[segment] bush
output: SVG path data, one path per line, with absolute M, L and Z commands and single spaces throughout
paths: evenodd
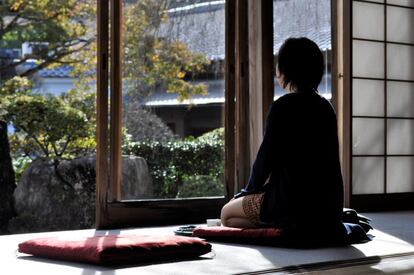
M 166 142 L 175 140 L 177 138 L 168 126 L 157 116 L 150 111 L 142 107 L 135 106 L 131 104 L 127 104 L 123 113 L 123 122 L 128 133 L 133 141 L 145 141 L 154 142 L 152 141 Z
M 217 177 L 206 175 L 192 175 L 185 179 L 182 186 L 179 187 L 177 197 L 183 198 L 194 197 L 222 196 L 224 188 L 223 180 L 221 177 Z
M 224 195 L 223 181 L 224 169 L 224 141 L 219 138 L 215 139 L 201 138 L 196 139 L 164 143 L 158 142 L 132 142 L 123 148 L 125 154 L 130 154 L 142 157 L 147 161 L 152 177 L 154 188 L 154 194 L 156 198 L 165 198 L 205 196 Z

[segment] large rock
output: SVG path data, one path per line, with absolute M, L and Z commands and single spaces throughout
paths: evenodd
M 16 211 L 19 216 L 10 222 L 9 229 L 14 232 L 63 230 L 89 228 L 94 227 L 95 217 L 95 167 L 96 157 L 83 157 L 74 160 L 54 161 L 37 160 L 30 165 L 22 175 L 21 180 L 14 193 Z M 140 199 L 153 197 L 152 183 L 145 160 L 139 157 L 129 156 L 123 156 L 122 191 L 123 199 Z
M 135 199 L 150 199 L 154 198 L 154 193 L 152 181 L 148 168 L 147 164 L 144 158 L 133 156 L 123 156 L 122 163 L 122 174 L 121 185 L 122 199 L 126 200 Z

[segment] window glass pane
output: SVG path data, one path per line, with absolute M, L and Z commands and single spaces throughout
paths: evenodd
M 397 42 L 414 43 L 414 33 L 412 27 L 414 24 L 414 9 L 403 8 L 388 6 L 387 9 L 387 40 L 390 41 Z
M 123 65 L 123 153 L 131 156 L 123 158 L 130 164 L 124 164 L 122 179 L 122 199 L 152 199 L 223 196 L 224 192 L 223 178 L 224 174 L 224 115 L 222 111 L 224 107 L 224 11 L 225 1 L 172 1 L 168 0 L 150 1 L 124 1 L 123 21 L 124 35 L 122 48 L 124 52 Z
M 405 6 L 409 6 L 413 7 L 414 5 L 414 1 L 410 0 L 387 0 L 387 4 L 391 4 Z
M 96 17 L 94 6 L 86 1 L 0 1 L 0 120 L 6 122 L 8 127 L 1 126 L 0 180 L 2 201 L 0 223 L 0 234 L 12 234 L 32 232 L 71 230 L 94 227 L 95 218 L 96 106 L 96 29 L 95 25 Z M 10 152 L 5 150 L 5 144 L 10 144 Z M 15 178 L 10 177 L 13 173 L 14 169 Z M 9 152 L 12 162 L 9 163 Z
M 291 0 L 283 1 L 273 0 L 274 38 L 274 53 L 276 58 L 280 47 L 288 37 L 306 37 L 314 41 L 321 49 L 324 57 L 325 65 L 325 72 L 318 88 L 320 94 L 329 99 L 331 98 L 331 54 L 332 50 L 331 43 L 331 9 L 330 0 Z M 275 96 L 277 97 L 286 92 L 275 82 Z
M 367 194 L 384 193 L 384 157 L 352 157 L 352 194 Z
M 410 192 L 414 192 L 414 157 L 387 157 L 387 193 Z
M 384 78 L 384 45 L 383 43 L 363 41 L 357 41 L 353 40 L 353 77 L 363 77 Z
M 399 82 L 387 81 L 387 115 L 397 117 L 414 117 L 414 83 L 404 82 Z
M 387 44 L 387 74 L 389 79 L 408 80 L 414 80 L 414 46 L 399 45 L 393 44 Z
M 353 98 L 352 96 L 353 104 L 353 116 L 384 116 L 384 81 L 369 80 L 353 79 Z
M 387 154 L 414 154 L 414 120 L 400 119 L 388 119 L 387 126 Z
M 353 2 L 353 38 L 361 38 L 383 40 L 384 38 L 384 5 L 373 4 L 369 3 L 357 2 Z
M 353 127 L 352 125 L 353 133 L 353 144 L 352 151 L 353 155 L 367 155 L 384 154 L 384 119 L 358 118 L 353 118 Z

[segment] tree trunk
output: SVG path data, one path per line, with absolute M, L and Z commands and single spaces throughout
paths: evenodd
M 7 230 L 8 221 L 15 215 L 13 193 L 16 186 L 15 183 L 15 176 L 12 164 L 8 139 L 7 130 L 7 125 L 4 121 L 0 121 L 0 234 L 8 233 Z

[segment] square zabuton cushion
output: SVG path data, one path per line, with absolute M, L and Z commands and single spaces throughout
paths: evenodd
M 75 238 L 63 237 L 51 237 L 32 239 L 19 244 L 18 251 L 24 253 L 40 257 L 63 260 L 106 265 L 115 265 L 124 264 L 141 263 L 167 260 L 171 261 L 198 257 L 211 251 L 211 245 L 200 239 L 191 237 L 173 236 L 125 235 L 123 236 L 115 235 L 112 236 L 77 237 Z

